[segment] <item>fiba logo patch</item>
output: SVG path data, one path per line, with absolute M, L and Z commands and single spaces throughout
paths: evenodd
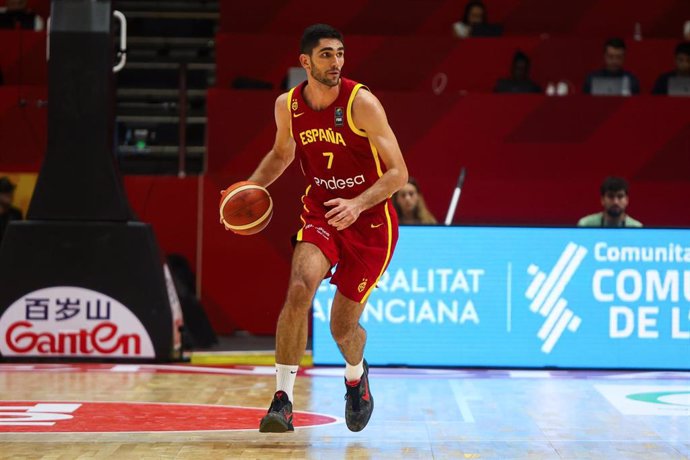
M 361 293 L 364 291 L 367 285 L 368 280 L 367 278 L 363 278 L 362 282 L 358 285 L 358 292 Z
M 344 111 L 343 107 L 337 107 L 335 108 L 334 117 L 334 123 L 336 127 L 342 127 L 344 124 Z
M 566 328 L 572 332 L 576 332 L 581 324 L 581 318 L 573 313 L 567 306 L 568 302 L 561 295 L 577 270 L 587 253 L 587 249 L 570 241 L 555 265 L 548 275 L 533 263 L 528 267 L 527 271 L 533 278 L 525 294 L 526 298 L 531 300 L 530 309 L 533 313 L 537 313 L 546 318 L 536 336 L 543 342 L 541 351 L 547 354 L 551 352 Z

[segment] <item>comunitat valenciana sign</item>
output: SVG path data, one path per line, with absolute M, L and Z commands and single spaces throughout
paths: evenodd
M 361 323 L 369 331 L 365 356 L 370 364 L 461 366 L 690 369 L 690 230 L 676 229 L 499 228 L 491 227 L 402 227 L 398 247 L 387 271 L 380 279 L 363 312 Z M 313 307 L 314 361 L 318 364 L 340 364 L 342 359 L 330 336 L 329 326 L 331 303 L 335 288 L 325 280 L 317 292 Z
M 4 313 L 0 319 L 0 353 L 6 357 L 30 356 L 35 357 L 73 357 L 155 358 L 154 349 L 148 333 L 137 317 L 124 305 L 112 298 L 96 291 L 78 287 L 49 287 L 31 292 L 16 300 Z

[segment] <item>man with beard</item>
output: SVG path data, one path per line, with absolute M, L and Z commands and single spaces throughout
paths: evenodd
M 583 227 L 643 227 L 642 223 L 634 219 L 625 213 L 629 202 L 628 187 L 628 183 L 625 179 L 617 177 L 607 177 L 600 187 L 601 203 L 604 211 L 586 216 L 579 220 L 578 226 Z
M 342 34 L 331 26 L 316 23 L 305 30 L 301 40 L 299 60 L 307 75 L 307 80 L 277 98 L 274 109 L 277 130 L 274 145 L 248 180 L 265 187 L 274 182 L 297 156 L 306 182 L 301 216 L 302 228 L 297 232 L 286 299 L 278 320 L 276 335 L 276 391 L 267 413 L 260 423 L 260 432 L 293 432 L 293 390 L 298 367 L 306 347 L 308 335 L 308 317 L 314 295 L 322 280 L 330 276 L 333 268 L 337 265 L 330 282 L 337 286 L 330 314 L 330 330 L 345 360 L 345 420 L 350 431 L 360 431 L 367 425 L 375 404 L 369 388 L 367 361 L 363 358 L 366 334 L 359 321 L 367 300 L 390 261 L 397 240 L 398 228 L 397 219 L 390 196 L 407 183 L 408 172 L 397 141 L 380 102 L 364 85 L 341 77 L 345 50 Z
M 622 89 L 623 93 L 621 95 L 640 94 L 640 86 L 638 78 L 630 72 L 623 68 L 626 55 L 626 45 L 623 39 L 619 38 L 613 38 L 606 41 L 604 45 L 604 68 L 592 72 L 587 76 L 583 89 L 583 94 L 592 94 L 600 90 L 593 91 L 593 88 L 595 79 L 620 79 L 623 86 L 627 80 L 627 89 Z

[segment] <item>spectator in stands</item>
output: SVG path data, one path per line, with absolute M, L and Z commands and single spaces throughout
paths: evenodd
M 669 79 L 673 77 L 683 77 L 690 78 L 690 42 L 682 42 L 676 46 L 675 53 L 675 60 L 676 66 L 675 70 L 663 74 L 659 76 L 655 83 L 652 93 L 658 95 L 667 95 L 669 91 Z
M 438 222 L 426 206 L 424 199 L 414 178 L 410 177 L 407 184 L 393 195 L 393 204 L 399 219 L 399 225 L 422 225 L 437 224 Z
M 497 25 L 488 23 L 486 7 L 482 1 L 472 0 L 466 4 L 462 20 L 454 23 L 453 28 L 454 35 L 459 38 L 486 36 L 500 36 L 502 33 L 502 28 Z
M 0 180 L 0 241 L 1 241 L 6 228 L 10 221 L 17 220 L 21 220 L 23 217 L 21 211 L 12 205 L 15 186 L 7 177 L 2 177 Z
M 494 92 L 499 93 L 541 93 L 541 87 L 531 80 L 529 75 L 530 71 L 530 60 L 528 56 L 521 51 L 517 51 L 513 58 L 511 68 L 510 77 L 499 79 L 495 85 Z
M 19 28 L 39 31 L 43 30 L 44 26 L 43 18 L 30 10 L 27 6 L 27 0 L 6 0 L 6 7 L 0 7 L 0 28 L 12 29 Z
M 601 203 L 604 211 L 586 216 L 579 220 L 578 227 L 643 227 L 642 223 L 634 219 L 625 213 L 629 202 L 628 193 L 629 185 L 625 179 L 618 177 L 607 177 L 600 187 Z
M 613 38 L 606 41 L 604 47 L 604 68 L 590 73 L 587 77 L 583 89 L 584 94 L 592 94 L 592 88 L 594 79 L 599 78 L 622 78 L 622 95 L 635 94 L 639 94 L 640 90 L 639 81 L 632 73 L 623 69 L 625 58 L 626 46 L 624 40 L 619 38 Z

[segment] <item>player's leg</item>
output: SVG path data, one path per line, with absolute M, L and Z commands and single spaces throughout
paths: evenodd
M 308 333 L 308 313 L 317 288 L 330 267 L 330 263 L 317 246 L 309 243 L 298 243 L 293 254 L 290 279 L 285 303 L 279 316 L 276 334 L 276 393 L 267 414 L 261 421 L 260 432 L 284 432 L 293 430 L 292 415 L 293 388 L 299 363 L 305 351 Z
M 331 312 L 331 333 L 341 352 L 346 362 L 345 378 L 346 392 L 346 400 L 345 417 L 348 428 L 352 431 L 361 431 L 367 424 L 373 411 L 374 401 L 369 388 L 368 371 L 368 366 L 363 356 L 366 339 L 366 332 L 359 323 L 359 319 L 367 302 L 362 303 L 350 299 L 338 291 L 334 299 Z
M 366 333 L 359 323 L 359 320 L 365 305 L 345 297 L 340 291 L 336 291 L 332 306 L 330 323 L 331 333 L 345 360 L 350 365 L 357 365 L 362 361 L 364 348 L 366 340 Z M 361 374 L 349 379 L 347 380 L 356 380 L 360 378 Z
M 337 270 L 331 282 L 339 287 L 331 309 L 331 332 L 346 362 L 345 381 L 347 391 L 346 398 L 345 418 L 348 428 L 353 431 L 361 431 L 367 424 L 374 409 L 374 401 L 370 391 L 368 375 L 368 366 L 363 357 L 367 334 L 359 323 L 360 317 L 366 305 L 366 301 L 389 263 L 397 241 L 397 218 L 394 213 L 391 203 L 387 201 L 381 205 L 378 211 L 367 216 L 361 216 L 352 226 L 341 232 L 340 246 L 341 252 Z
M 330 268 L 330 263 L 318 247 L 309 243 L 298 243 L 293 256 L 290 279 L 285 303 L 279 316 L 276 334 L 276 362 L 287 365 L 298 365 L 305 351 L 308 335 L 308 314 L 317 288 Z

